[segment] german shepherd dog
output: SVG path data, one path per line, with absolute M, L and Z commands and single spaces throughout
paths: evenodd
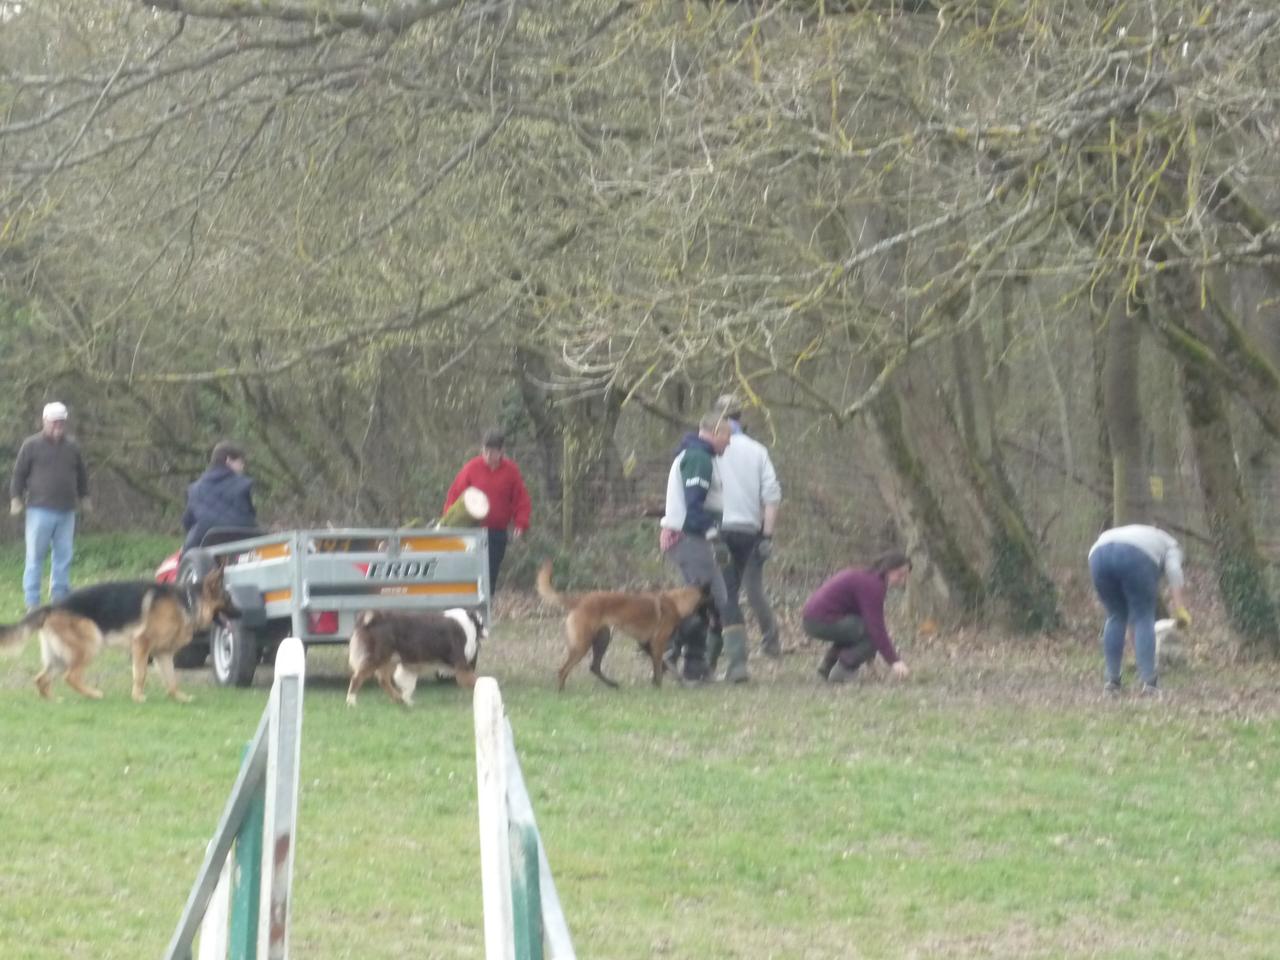
M 454 608 L 441 612 L 410 613 L 387 611 L 366 611 L 358 616 L 349 644 L 349 662 L 352 672 L 347 698 L 347 706 L 355 706 L 358 690 L 372 676 L 376 676 L 380 685 L 393 701 L 410 707 L 420 671 L 433 665 L 440 674 L 454 676 L 459 685 L 470 688 L 476 684 L 475 664 L 478 657 L 480 641 L 489 637 L 483 621 L 477 612 L 461 608 Z
M 663 670 L 663 656 L 674 632 L 684 619 L 695 614 L 707 615 L 711 602 L 709 585 L 694 585 L 673 589 L 646 592 L 594 591 L 576 595 L 560 594 L 551 584 L 551 562 L 547 561 L 540 567 L 537 577 L 537 591 L 543 600 L 568 611 L 565 621 L 567 656 L 558 673 L 558 689 L 563 691 L 567 677 L 575 665 L 590 651 L 593 655 L 590 669 L 605 685 L 616 689 L 619 685 L 602 673 L 602 662 L 611 640 L 611 628 L 616 628 L 636 639 L 652 661 L 652 684 L 660 687 Z
M 0 648 L 20 649 L 35 631 L 40 633 L 43 668 L 34 680 L 41 697 L 52 700 L 52 684 L 63 673 L 69 687 L 87 698 L 100 699 L 103 693 L 85 683 L 84 672 L 105 645 L 128 645 L 131 651 L 133 679 L 132 699 L 142 703 L 149 660 L 154 660 L 171 699 L 187 703 L 191 698 L 178 689 L 172 656 L 191 641 L 194 631 L 207 628 L 215 619 L 236 612 L 230 596 L 225 592 L 221 568 L 212 571 L 199 583 L 185 587 L 148 581 L 105 582 L 77 590 L 61 600 L 35 609 L 17 623 L 0 627 Z

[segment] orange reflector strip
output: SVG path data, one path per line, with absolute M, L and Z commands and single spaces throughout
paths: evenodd
M 464 539 L 456 537 L 412 537 L 402 540 L 402 552 L 409 551 L 434 552 L 462 552 L 466 550 L 468 545 Z
M 291 553 L 290 545 L 286 543 L 265 545 L 235 556 L 231 558 L 231 565 L 277 559 L 288 557 Z
M 381 595 L 392 595 L 396 596 L 411 595 L 466 595 L 473 596 L 478 595 L 478 585 L 474 582 L 464 582 L 450 583 L 438 583 L 380 587 L 377 592 Z
M 292 598 L 292 589 L 280 589 L 282 590 L 269 591 L 264 594 L 264 601 L 268 603 L 280 601 L 287 601 Z

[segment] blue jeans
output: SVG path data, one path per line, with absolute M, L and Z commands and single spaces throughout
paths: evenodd
M 1107 681 L 1119 683 L 1127 625 L 1133 626 L 1135 653 L 1139 674 L 1143 683 L 1156 683 L 1155 642 L 1154 622 L 1160 570 L 1155 561 L 1139 548 L 1123 543 L 1107 543 L 1095 549 L 1089 557 L 1090 572 L 1096 591 L 1108 614 L 1103 633 L 1103 648 Z
M 53 602 L 63 599 L 70 591 L 69 573 L 72 561 L 75 524 L 76 515 L 74 511 L 60 511 L 37 507 L 28 507 L 25 526 L 26 558 L 23 579 L 24 600 L 28 609 L 40 605 L 42 576 L 45 559 L 52 547 L 52 561 L 50 597 Z

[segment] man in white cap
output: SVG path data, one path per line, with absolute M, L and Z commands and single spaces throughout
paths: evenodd
M 77 503 L 85 512 L 90 509 L 87 471 L 78 445 L 66 435 L 68 411 L 65 405 L 55 400 L 43 408 L 41 432 L 27 438 L 20 447 L 11 481 L 11 514 L 16 517 L 26 508 L 26 561 L 23 579 L 24 599 L 28 610 L 39 606 L 45 557 L 52 551 L 50 598 L 54 603 L 70 593 L 70 568 L 72 560 Z

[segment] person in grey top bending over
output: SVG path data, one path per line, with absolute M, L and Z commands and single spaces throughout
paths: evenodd
M 1142 694 L 1156 694 L 1158 690 L 1155 644 L 1155 615 L 1159 584 L 1162 577 L 1167 581 L 1172 609 L 1179 626 L 1186 627 L 1190 622 L 1183 595 L 1182 551 L 1175 537 L 1154 526 L 1135 524 L 1105 530 L 1091 548 L 1088 557 L 1090 571 L 1097 595 L 1108 613 L 1102 637 L 1105 666 L 1105 691 L 1117 694 L 1121 688 L 1121 670 L 1126 630 L 1132 627 L 1135 652 Z

